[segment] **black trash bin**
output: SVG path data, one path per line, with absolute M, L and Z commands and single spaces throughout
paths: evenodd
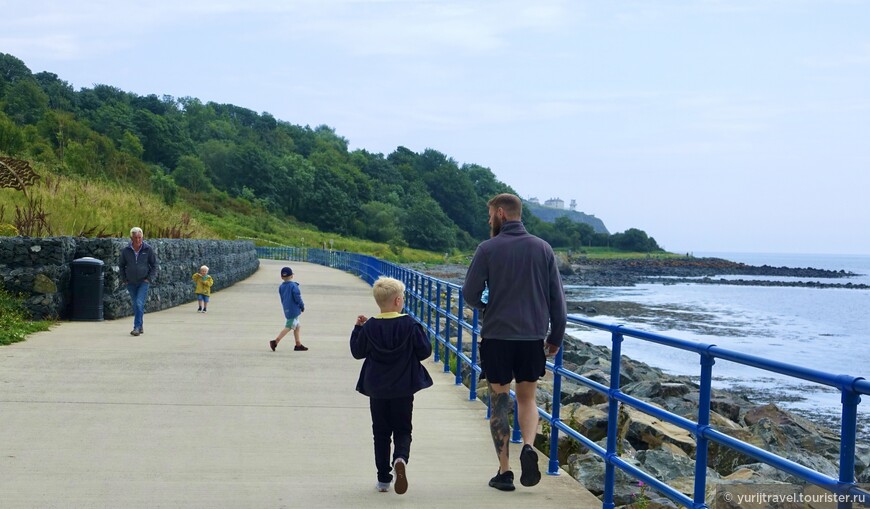
M 90 257 L 83 257 L 73 261 L 71 265 L 71 293 L 72 307 L 71 320 L 86 321 L 103 321 L 103 284 L 104 278 L 103 271 L 104 261 Z

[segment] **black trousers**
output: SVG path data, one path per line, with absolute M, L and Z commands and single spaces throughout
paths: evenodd
M 377 470 L 378 481 L 388 483 L 392 481 L 392 462 L 401 457 L 407 463 L 409 459 L 412 425 L 413 395 L 400 398 L 380 399 L 370 398 L 370 406 L 374 444 L 375 463 Z M 395 445 L 391 458 L 391 438 Z

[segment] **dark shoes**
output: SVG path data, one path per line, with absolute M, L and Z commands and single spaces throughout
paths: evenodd
M 138 329 L 134 329 L 129 333 L 133 336 L 138 336 L 140 335 L 140 331 Z
M 509 470 L 503 473 L 497 473 L 489 482 L 489 486 L 497 489 L 503 491 L 512 491 L 516 489 L 513 482 L 514 478 L 514 475 L 512 471 Z
M 403 458 L 397 458 L 394 462 L 393 467 L 395 475 L 395 480 L 394 487 L 395 493 L 400 495 L 405 493 L 408 488 L 408 482 L 406 474 L 406 464 Z
M 527 444 L 523 446 L 520 456 L 520 461 L 522 470 L 520 482 L 524 486 L 529 487 L 534 486 L 539 483 L 541 476 L 538 464 L 538 456 L 534 449 L 531 445 Z
M 306 351 L 309 349 L 303 345 L 299 344 L 301 345 L 295 345 L 294 350 L 295 351 Z M 272 351 L 275 351 L 278 343 L 276 340 L 271 340 L 269 343 L 270 347 Z

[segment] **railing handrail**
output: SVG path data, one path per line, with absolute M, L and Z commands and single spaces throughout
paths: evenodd
M 705 509 L 707 450 L 708 441 L 713 441 L 837 494 L 870 497 L 868 493 L 857 486 L 854 476 L 857 427 L 857 408 L 862 395 L 870 395 L 870 382 L 862 377 L 829 373 L 747 354 L 704 343 L 689 341 L 612 324 L 608 324 L 569 314 L 569 322 L 610 332 L 612 338 L 610 386 L 605 386 L 562 367 L 563 350 L 558 352 L 553 362 L 547 362 L 547 367 L 554 375 L 551 414 L 539 407 L 538 413 L 549 422 L 551 430 L 548 474 L 558 475 L 559 466 L 557 453 L 558 433 L 562 432 L 605 460 L 604 509 L 614 509 L 615 467 L 644 482 L 679 504 L 695 509 Z M 712 373 L 716 358 L 836 388 L 841 392 L 842 415 L 840 435 L 840 478 L 834 478 L 722 433 L 710 426 L 710 409 Z M 470 368 L 469 400 L 477 400 L 477 373 L 481 372 L 477 357 L 477 339 L 480 333 L 478 310 L 465 307 L 460 286 L 368 255 L 318 249 L 257 247 L 259 257 L 306 261 L 350 271 L 372 285 L 381 274 L 402 280 L 406 286 L 406 312 L 422 324 L 435 341 L 434 362 L 443 362 L 445 372 L 450 372 L 451 353 L 457 365 L 453 368 L 457 385 L 462 383 L 460 361 Z M 621 343 L 626 336 L 697 354 L 700 359 L 698 423 L 655 406 L 620 391 Z M 692 433 L 696 438 L 695 480 L 693 497 L 689 497 L 619 457 L 616 446 L 618 406 L 620 402 Z M 608 401 L 607 447 L 603 448 L 562 422 L 560 415 L 562 378 L 567 378 L 606 396 Z M 515 413 L 512 441 L 520 441 L 519 425 Z M 470 356 L 465 353 L 463 334 L 470 334 Z M 851 502 L 841 502 L 839 507 L 851 507 Z M 466 311 L 471 311 L 471 323 L 466 318 Z

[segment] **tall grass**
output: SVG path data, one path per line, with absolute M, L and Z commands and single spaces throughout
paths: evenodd
M 168 206 L 149 192 L 111 182 L 88 180 L 74 176 L 52 174 L 41 171 L 43 177 L 28 191 L 39 203 L 45 213 L 53 236 L 92 236 L 127 237 L 130 227 L 148 225 L 154 228 L 167 228 L 181 223 L 190 210 L 184 206 Z M 0 202 L 8 205 L 0 222 L 11 223 L 14 207 L 26 207 L 23 193 L 9 189 L 0 189 Z M 194 220 L 190 226 L 203 236 L 214 236 L 216 232 Z
M 149 190 L 116 183 L 53 173 L 37 164 L 37 171 L 42 177 L 28 190 L 45 212 L 52 236 L 97 236 L 126 238 L 131 226 L 141 226 L 145 231 L 146 237 L 157 237 L 158 232 L 174 230 L 183 232 L 185 237 L 231 240 L 248 239 L 259 245 L 275 245 L 325 248 L 370 254 L 393 262 L 444 262 L 443 254 L 407 248 L 397 248 L 384 244 L 323 232 L 289 218 L 281 218 L 260 207 L 222 193 L 195 195 L 182 191 L 180 200 L 173 205 L 168 205 Z M 0 189 L 0 225 L 13 223 L 15 208 L 28 206 L 24 193 L 11 189 Z

